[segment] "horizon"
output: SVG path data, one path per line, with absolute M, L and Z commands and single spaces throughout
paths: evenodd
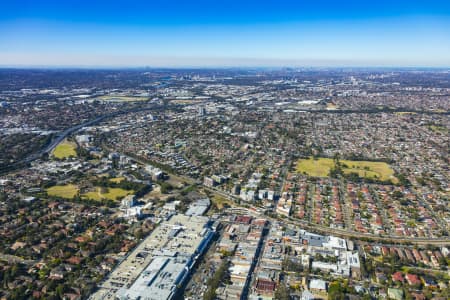
M 359 67 L 392 68 L 448 68 L 450 64 L 450 3 L 446 1 L 398 1 L 394 3 L 384 0 L 374 3 L 321 1 L 314 3 L 300 3 L 296 1 L 258 1 L 215 3 L 200 1 L 189 3 L 174 1 L 136 1 L 127 4 L 123 1 L 98 1 L 94 3 L 72 0 L 62 3 L 47 0 L 36 3 L 26 0 L 19 3 L 6 3 L 0 15 L 0 67 L 25 68 L 140 68 L 148 66 L 155 68 L 250 68 L 259 67 L 274 68 L 291 67 L 298 68 L 319 67 L 355 68 Z
M 161 66 L 157 67 L 149 66 L 97 66 L 87 65 L 85 66 L 69 65 L 0 65 L 0 71 L 9 70 L 31 70 L 54 71 L 89 70 L 96 71 L 156 71 L 160 70 L 169 71 L 184 71 L 223 70 L 236 70 L 255 71 L 259 70 L 272 71 L 288 70 L 289 71 L 302 71 L 306 70 L 319 71 L 324 71 L 324 72 L 332 70 L 347 71 L 361 71 L 365 70 L 372 71 L 378 70 L 383 71 L 438 71 L 450 72 L 450 66 L 380 66 L 363 65 L 357 66 L 326 66 L 286 66 L 282 65 L 278 66 L 266 66 L 262 65 L 254 66 L 197 66 Z

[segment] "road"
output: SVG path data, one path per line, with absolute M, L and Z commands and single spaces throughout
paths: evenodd
M 123 114 L 147 110 L 152 110 L 163 109 L 162 105 L 155 105 L 157 104 L 149 106 L 129 109 L 103 115 L 91 120 L 73 126 L 63 131 L 54 139 L 52 141 L 49 145 L 47 145 L 37 152 L 33 153 L 26 157 L 9 165 L 7 169 L 0 169 L 0 175 L 10 172 L 12 170 L 25 166 L 35 160 L 39 159 L 43 155 L 50 152 L 69 135 L 79 130 L 84 127 L 93 125 L 98 123 L 106 119 L 114 117 Z
M 442 246 L 450 246 L 450 237 L 434 238 L 420 238 L 397 236 L 382 236 L 366 233 L 362 233 L 351 230 L 327 227 L 322 225 L 309 223 L 309 222 L 296 219 L 291 217 L 287 218 L 274 218 L 259 212 L 260 208 L 250 205 L 248 209 L 251 210 L 252 214 L 257 214 L 261 217 L 265 218 L 272 222 L 278 221 L 281 222 L 308 230 L 325 234 L 333 235 L 351 239 L 368 239 L 385 244 L 385 243 L 392 244 L 413 244 L 425 246 L 427 245 Z M 217 194 L 228 199 L 229 200 L 236 201 L 238 198 L 218 189 L 208 187 L 204 187 L 205 189 Z
M 419 238 L 398 236 L 378 235 L 367 233 L 356 232 L 349 228 L 348 229 L 332 228 L 318 224 L 315 224 L 310 222 L 292 218 L 293 217 L 273 218 L 262 213 L 259 213 L 260 208 L 250 205 L 249 208 L 254 213 L 273 222 L 274 221 L 279 221 L 308 230 L 325 234 L 333 235 L 351 239 L 367 239 L 385 244 L 413 244 L 426 246 L 427 245 L 442 246 L 446 245 L 450 246 L 450 237 L 432 238 Z M 218 189 L 211 187 L 203 186 L 204 189 L 223 197 L 236 203 L 242 201 L 240 198 Z M 190 184 L 200 184 L 199 181 L 187 176 L 179 175 L 168 173 L 169 176 L 174 176 L 179 178 Z M 134 157 L 133 159 L 139 163 L 144 164 L 149 164 L 146 160 Z
M 73 133 L 86 126 L 89 126 L 97 123 L 113 115 L 107 115 L 103 116 L 95 118 L 97 119 L 92 120 L 79 124 L 67 129 L 60 133 L 57 137 L 53 139 L 49 145 L 47 145 L 39 151 L 29 155 L 21 160 L 17 161 L 10 165 L 5 169 L 0 170 L 0 175 L 10 172 L 12 170 L 25 166 L 33 161 L 38 159 L 42 157 L 45 153 L 49 153 L 60 143 L 68 136 Z
M 248 295 L 251 293 L 250 288 L 253 284 L 257 277 L 254 271 L 259 263 L 264 250 L 264 246 L 267 240 L 267 236 L 270 229 L 270 225 L 266 224 L 263 229 L 262 231 L 262 235 L 257 247 L 254 257 L 254 259 L 252 263 L 248 272 L 247 278 L 245 283 L 241 297 L 241 299 L 248 299 Z
M 332 228 L 317 224 L 313 224 L 308 222 L 292 218 L 292 217 L 280 219 L 271 217 L 264 215 L 260 215 L 273 221 L 281 221 L 295 226 L 299 226 L 308 230 L 317 231 L 326 234 L 340 236 L 345 238 L 366 239 L 385 243 L 402 244 L 411 243 L 409 244 L 426 245 L 435 245 L 437 246 L 450 245 L 450 238 L 417 238 L 397 236 L 382 236 L 370 234 L 366 234 L 345 229 Z M 100 116 L 94 119 L 74 126 L 65 130 L 59 134 L 57 138 L 44 148 L 38 152 L 31 155 L 22 160 L 15 163 L 14 165 L 22 166 L 35 160 L 42 156 L 45 153 L 49 153 L 62 141 L 69 135 L 84 127 L 96 124 L 108 118 L 114 117 L 123 114 L 145 110 L 164 109 L 161 105 L 151 105 L 151 106 L 135 108 L 116 112 Z M 241 199 L 227 193 L 214 188 L 204 188 L 235 202 Z M 177 176 L 184 179 L 187 183 L 198 183 L 198 181 L 186 176 L 181 176 L 173 174 L 168 175 Z M 257 207 L 249 206 L 256 211 Z M 143 159 L 138 163 L 146 163 Z

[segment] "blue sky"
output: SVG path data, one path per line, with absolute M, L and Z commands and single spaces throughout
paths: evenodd
M 336 1 L 311 0 L 283 1 L 240 1 L 228 0 L 192 1 L 148 0 L 144 1 L 82 0 L 49 1 L 22 0 L 18 1 L 4 1 L 0 5 L 0 66 L 146 66 L 162 67 L 219 66 L 450 66 L 450 1 L 383 1 Z

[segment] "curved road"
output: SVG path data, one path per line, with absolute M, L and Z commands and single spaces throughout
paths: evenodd
M 434 238 L 418 238 L 395 236 L 381 236 L 370 234 L 366 234 L 344 229 L 332 228 L 292 218 L 292 217 L 280 219 L 273 218 L 257 212 L 257 207 L 251 206 L 250 208 L 256 213 L 262 217 L 276 221 L 286 222 L 287 223 L 296 226 L 300 226 L 308 230 L 312 230 L 327 234 L 339 236 L 346 238 L 367 239 L 384 243 L 403 244 L 432 245 L 439 246 L 450 245 L 450 237 Z M 165 109 L 165 107 L 160 105 L 153 105 L 149 107 L 135 108 L 116 112 L 97 117 L 97 118 L 74 126 L 63 131 L 48 145 L 40 151 L 29 156 L 13 164 L 12 167 L 26 164 L 41 157 L 43 154 L 51 152 L 55 147 L 69 135 L 86 126 L 89 126 L 100 122 L 106 119 L 122 114 L 146 110 L 158 109 Z M 235 202 L 239 198 L 214 188 L 210 188 L 204 186 L 204 188 L 210 191 Z M 199 183 L 196 180 L 185 176 L 178 176 L 187 180 L 191 183 Z M 145 163 L 142 159 L 140 163 Z
M 134 112 L 148 110 L 161 109 L 164 107 L 160 105 L 153 105 L 148 107 L 142 107 L 119 111 L 112 113 L 100 116 L 92 120 L 87 121 L 69 128 L 65 130 L 60 133 L 53 139 L 49 145 L 47 145 L 39 151 L 28 156 L 20 160 L 15 162 L 6 169 L 0 169 L 0 175 L 6 173 L 23 166 L 41 157 L 44 153 L 49 153 L 60 143 L 68 136 L 73 133 L 84 127 L 93 125 L 98 123 L 108 118 L 114 117 L 123 114 Z

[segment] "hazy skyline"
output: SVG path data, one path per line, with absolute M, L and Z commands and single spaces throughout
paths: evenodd
M 126 67 L 149 66 L 154 67 L 289 66 L 450 66 L 450 1 L 379 1 L 368 3 L 364 1 L 256 1 L 224 1 L 220 3 L 209 1 L 100 1 L 20 1 L 3 3 L 0 15 L 0 66 L 111 66 Z

